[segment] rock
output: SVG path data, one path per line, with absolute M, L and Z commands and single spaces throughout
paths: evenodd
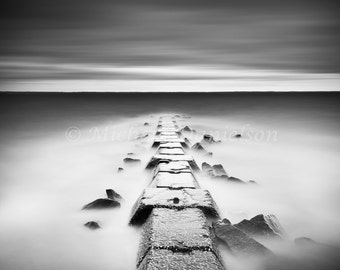
M 116 192 L 112 189 L 106 189 L 106 193 L 108 198 L 112 200 L 116 200 L 118 201 L 122 199 L 122 196 Z
M 203 137 L 202 141 L 201 142 L 211 143 L 215 143 L 215 141 L 213 137 L 214 136 L 212 136 L 208 134 L 204 134 Z
M 313 240 L 313 239 L 305 237 L 300 237 L 293 240 L 296 246 L 309 252 L 313 250 L 318 252 L 318 254 L 323 253 L 323 255 L 330 256 L 335 255 L 339 262 L 340 264 L 340 258 L 339 256 L 340 252 L 340 248 L 330 245 L 318 242 Z
M 206 174 L 210 176 L 215 179 L 221 179 L 226 180 L 229 182 L 237 183 L 241 183 L 244 184 L 245 182 L 238 178 L 231 176 L 229 177 L 225 170 L 221 164 L 217 164 L 212 166 L 205 162 L 203 162 L 202 165 L 202 171 Z
M 226 218 L 224 218 L 224 220 L 223 218 L 221 222 L 224 224 L 231 225 L 231 222 Z
M 250 180 L 246 183 L 253 184 L 257 184 L 257 182 L 253 180 Z
M 210 144 L 215 143 L 219 143 L 222 141 L 220 140 L 214 140 L 213 136 L 208 134 L 204 134 L 203 136 L 203 140 L 202 138 L 201 143 L 208 143 Z
M 206 154 L 208 153 L 200 143 L 195 143 L 191 148 L 194 150 L 205 153 Z
M 126 154 L 130 156 L 135 155 L 133 152 L 130 152 Z
M 186 126 L 180 130 L 183 132 L 184 131 L 185 132 L 189 132 L 194 131 L 188 126 Z
M 83 207 L 83 210 L 102 209 L 106 209 L 120 207 L 120 203 L 118 201 L 110 199 L 104 198 L 100 198 L 88 204 Z
M 265 216 L 262 214 L 256 216 L 249 220 L 245 219 L 240 222 L 241 223 L 235 224 L 234 225 L 234 226 L 246 233 L 250 235 L 257 236 L 264 236 L 278 238 L 280 239 L 284 234 L 284 232 L 277 218 L 273 215 L 269 215 Z
M 202 170 L 203 172 L 208 170 L 212 170 L 212 166 L 206 162 L 203 162 L 202 165 Z
M 214 176 L 214 174 L 213 169 L 211 165 L 205 162 L 203 162 L 202 165 L 202 169 L 203 173 L 204 173 L 210 176 Z
M 263 256 L 274 255 L 271 251 L 251 237 L 231 224 L 229 220 L 225 219 L 221 222 L 213 222 L 213 228 L 216 236 L 222 243 L 226 245 L 233 254 L 237 256 L 243 256 L 247 257 L 254 256 Z
M 139 134 L 135 139 L 136 140 L 140 140 L 148 137 L 150 135 L 147 133 L 141 133 L 143 134 Z
M 101 228 L 99 224 L 97 222 L 93 221 L 90 221 L 86 223 L 85 222 L 84 226 L 90 229 L 95 230 Z
M 294 243 L 299 246 L 305 246 L 318 245 L 318 243 L 310 238 L 304 237 L 300 237 L 295 239 L 294 238 Z
M 232 137 L 236 138 L 241 138 L 243 136 L 241 134 L 237 134 Z
M 217 165 L 213 165 L 212 168 L 214 172 L 214 175 L 217 176 L 227 175 L 227 174 L 222 165 L 220 164 L 215 164 Z
M 150 126 L 150 125 L 147 121 L 146 123 L 145 121 L 144 126 Z
M 205 155 L 212 156 L 213 154 L 213 152 L 207 152 L 207 154 Z
M 128 157 L 129 158 L 124 158 L 124 160 L 122 160 L 126 163 L 131 164 L 137 164 L 141 162 L 141 160 L 139 159 L 130 158 Z
M 231 176 L 226 178 L 228 179 L 227 180 L 231 182 L 237 183 L 241 183 L 244 184 L 245 182 L 238 178 Z
M 121 167 L 119 167 L 117 171 L 117 172 L 121 172 L 125 170 Z

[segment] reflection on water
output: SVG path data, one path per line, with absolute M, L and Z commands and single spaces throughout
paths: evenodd
M 273 213 L 279 218 L 290 239 L 301 236 L 307 236 L 321 242 L 339 245 L 340 241 L 338 230 L 340 223 L 338 216 L 340 203 L 339 194 L 340 189 L 338 165 L 340 160 L 338 135 L 339 129 L 338 95 L 315 95 L 230 94 L 205 96 L 201 94 L 139 95 L 140 100 L 133 99 L 133 94 L 119 95 L 55 95 L 12 96 L 2 95 L 1 103 L 0 178 L 0 217 L 0 240 L 4 247 L 0 252 L 1 266 L 6 269 L 134 269 L 140 234 L 138 230 L 127 225 L 131 207 L 150 179 L 142 166 L 128 168 L 122 173 L 116 172 L 127 152 L 134 152 L 141 158 L 144 164 L 153 153 L 149 148 L 151 139 L 131 140 L 141 132 L 153 132 L 160 111 L 191 114 L 192 118 L 182 120 L 181 125 L 189 124 L 199 132 L 214 132 L 215 136 L 221 135 L 222 143 L 208 147 L 214 157 L 204 157 L 193 153 L 197 162 L 222 163 L 229 174 L 244 180 L 256 180 L 259 186 L 235 186 L 200 176 L 199 181 L 202 187 L 210 190 L 221 211 L 221 215 L 235 222 L 263 213 Z M 121 209 L 102 211 L 79 211 L 83 205 L 99 197 L 105 197 L 105 188 L 113 188 L 124 197 Z M 222 135 L 243 131 L 276 131 L 278 135 L 274 138 L 233 139 Z M 274 243 L 266 242 L 277 254 L 290 254 L 291 247 Z M 103 229 L 91 232 L 82 225 L 91 220 L 98 220 Z M 66 137 L 69 127 L 77 127 L 80 133 L 79 137 Z M 233 269 L 248 269 L 239 265 L 226 256 L 226 263 Z M 150 123 L 150 127 L 142 125 L 146 121 Z

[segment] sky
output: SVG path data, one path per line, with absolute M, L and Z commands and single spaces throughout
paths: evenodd
M 195 80 L 236 80 L 247 79 L 270 80 L 277 77 L 281 80 L 294 79 L 309 79 L 312 74 L 317 79 L 339 78 L 340 68 L 339 52 L 340 44 L 340 26 L 337 1 L 323 0 L 287 0 L 283 1 L 269 0 L 131 0 L 6 0 L 1 9 L 0 26 L 1 31 L 0 50 L 0 90 L 5 90 L 10 84 L 37 81 L 89 81 L 174 80 L 178 81 Z

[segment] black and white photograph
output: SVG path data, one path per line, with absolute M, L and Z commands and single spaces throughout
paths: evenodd
M 340 2 L 332 0 L 88 0 L 3 0 L 0 12 L 0 270 L 291 270 L 340 270 Z

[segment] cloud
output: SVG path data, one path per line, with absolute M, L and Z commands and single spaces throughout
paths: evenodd
M 3 38 L 0 42 L 0 57 L 14 63 L 30 62 L 47 63 L 51 66 L 62 64 L 145 66 L 195 66 L 210 65 L 228 68 L 234 66 L 246 69 L 254 69 L 295 70 L 299 72 L 340 72 L 340 62 L 336 56 L 340 44 L 338 35 L 339 25 L 335 12 L 336 6 L 333 1 L 272 1 L 266 0 L 254 1 L 246 0 L 240 1 L 230 0 L 218 1 L 188 0 L 178 1 L 148 0 L 144 1 L 72 0 L 40 0 L 16 1 L 12 0 L 7 2 L 1 12 L 0 26 Z M 5 71 L 17 77 L 21 74 L 14 67 Z M 55 73 L 47 71 L 40 76 L 54 77 Z M 91 76 L 91 73 L 84 73 L 84 76 Z

